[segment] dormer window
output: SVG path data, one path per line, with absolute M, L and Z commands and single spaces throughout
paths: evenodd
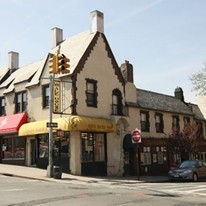
M 121 91 L 118 90 L 118 89 L 114 89 L 116 90 L 113 90 L 112 97 L 112 114 L 115 115 L 121 115 L 123 114 L 122 109 L 123 109 L 122 102 L 122 96 Z

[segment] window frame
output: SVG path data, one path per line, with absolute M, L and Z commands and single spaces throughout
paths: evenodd
M 155 113 L 155 123 L 156 133 L 164 133 L 164 127 L 163 114 L 161 113 Z M 159 117 L 160 121 L 161 122 L 157 122 L 157 117 Z
M 16 113 L 25 112 L 27 109 L 27 91 L 23 91 L 21 92 L 15 93 L 15 111 Z
M 147 111 L 140 111 L 140 121 L 141 131 L 144 132 L 150 132 L 150 127 L 149 116 L 149 112 Z M 145 115 L 145 122 L 144 120 L 142 115 Z
M 178 115 L 172 115 L 172 130 L 175 132 L 179 132 L 180 130 L 180 120 Z
M 1 97 L 0 98 L 0 116 L 1 116 L 5 115 L 6 111 L 5 113 L 5 97 L 3 96 Z
M 49 84 L 45 84 L 47 85 L 42 85 L 42 107 L 44 108 L 48 108 L 49 106 L 50 91 Z M 48 91 L 47 90 L 48 88 Z M 48 93 L 48 96 L 47 94 Z
M 123 115 L 123 109 L 122 98 L 122 94 L 120 90 L 119 89 L 115 89 L 114 91 L 113 89 L 112 96 L 112 115 Z
M 97 107 L 97 95 L 98 97 L 97 90 L 97 81 L 92 79 L 86 79 L 86 92 L 85 90 L 86 96 L 86 103 L 88 107 Z M 90 86 L 92 86 L 92 90 L 91 91 Z

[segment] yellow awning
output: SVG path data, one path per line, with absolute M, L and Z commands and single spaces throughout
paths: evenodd
M 72 130 L 88 132 L 115 132 L 116 130 L 116 126 L 111 120 L 100 118 L 96 118 L 84 116 L 80 116 L 70 115 L 71 116 L 53 119 L 52 123 L 57 123 L 57 127 L 53 127 L 53 130 L 72 131 Z M 40 134 L 45 134 L 49 132 L 49 127 L 47 127 L 48 120 L 42 120 L 40 121 L 32 122 L 24 124 L 20 127 L 19 132 L 19 136 L 28 136 Z

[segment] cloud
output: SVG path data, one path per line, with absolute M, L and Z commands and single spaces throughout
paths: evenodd
M 124 16 L 123 17 L 118 19 L 119 20 L 114 21 L 109 24 L 106 25 L 106 27 L 110 27 L 114 25 L 118 24 L 130 18 L 146 11 L 146 10 L 150 10 L 149 9 L 154 7 L 158 5 L 164 1 L 166 0 L 158 0 L 154 2 L 145 6 L 144 7 L 129 13 L 128 15 Z

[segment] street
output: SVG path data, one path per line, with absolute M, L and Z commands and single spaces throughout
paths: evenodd
M 140 183 L 128 182 L 124 183 L 112 182 L 99 183 L 95 182 L 82 182 L 78 184 L 71 184 L 68 179 L 68 183 L 63 183 L 46 181 L 34 180 L 25 178 L 9 177 L 11 176 L 0 175 L 0 206 L 56 206 L 60 205 L 63 206 L 74 205 L 83 206 L 115 206 L 119 205 L 124 206 L 124 205 L 157 206 L 161 205 L 174 206 L 206 206 L 206 182 L 199 182 L 195 183 L 189 182 L 181 182 L 172 183 L 168 182 L 154 183 Z

